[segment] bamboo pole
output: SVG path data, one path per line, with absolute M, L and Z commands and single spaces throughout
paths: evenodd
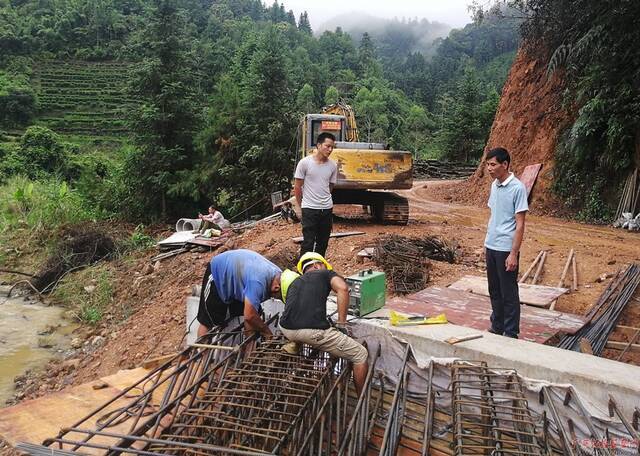
M 564 286 L 564 282 L 570 266 L 571 266 L 573 258 L 575 254 L 575 253 L 574 249 L 571 249 L 569 254 L 559 281 L 557 287 L 559 288 L 563 288 Z M 550 310 L 554 310 L 557 303 L 557 299 L 551 303 L 551 304 L 549 308 Z
M 535 285 L 538 281 L 540 277 L 547 255 L 547 251 L 543 251 L 543 254 L 540 260 L 535 274 L 533 278 L 531 283 Z
M 572 266 L 573 280 L 573 284 L 572 288 L 574 292 L 578 290 L 578 281 L 577 266 L 576 257 L 575 253 L 572 259 Z
M 519 281 L 519 283 L 525 283 L 525 282 L 529 275 L 536 265 L 543 253 L 543 251 L 541 250 L 525 273 L 524 273 Z

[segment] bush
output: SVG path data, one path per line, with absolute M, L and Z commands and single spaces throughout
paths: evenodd
M 63 181 L 53 179 L 38 181 L 34 181 L 22 176 L 13 176 L 0 189 L 0 234 L 5 231 L 23 228 L 27 228 L 33 236 L 48 237 L 51 232 L 61 225 L 81 222 L 92 219 L 94 215 L 91 211 L 87 209 L 81 197 Z
M 29 123 L 35 114 L 36 110 L 36 97 L 35 93 L 28 83 L 25 78 L 15 76 L 0 72 L 0 125 L 8 127 L 14 127 L 24 125 Z

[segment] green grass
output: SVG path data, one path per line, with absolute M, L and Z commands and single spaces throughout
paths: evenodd
M 99 264 L 65 277 L 54 291 L 51 296 L 56 303 L 68 308 L 72 311 L 78 321 L 86 324 L 95 325 L 101 322 L 107 312 L 112 313 L 113 293 L 113 279 L 112 274 L 107 265 Z M 117 313 L 123 318 L 129 317 L 130 311 L 120 308 Z

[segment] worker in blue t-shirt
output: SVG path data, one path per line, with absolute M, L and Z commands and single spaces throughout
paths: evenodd
M 261 303 L 271 297 L 280 298 L 280 281 L 281 269 L 259 254 L 249 250 L 240 249 L 230 251 L 214 256 L 207 266 L 203 279 L 197 319 L 200 324 L 198 331 L 198 337 L 204 335 L 212 328 L 223 324 L 228 318 L 243 316 L 246 331 L 256 331 L 265 336 L 272 336 L 271 331 L 260 316 Z

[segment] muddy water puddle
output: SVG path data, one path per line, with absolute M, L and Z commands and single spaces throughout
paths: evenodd
M 11 397 L 14 391 L 14 378 L 29 369 L 41 367 L 54 356 L 69 348 L 70 335 L 76 326 L 63 318 L 64 309 L 53 306 L 47 306 L 32 300 L 28 301 L 23 298 L 15 297 L 9 298 L 0 294 L 0 407 Z

